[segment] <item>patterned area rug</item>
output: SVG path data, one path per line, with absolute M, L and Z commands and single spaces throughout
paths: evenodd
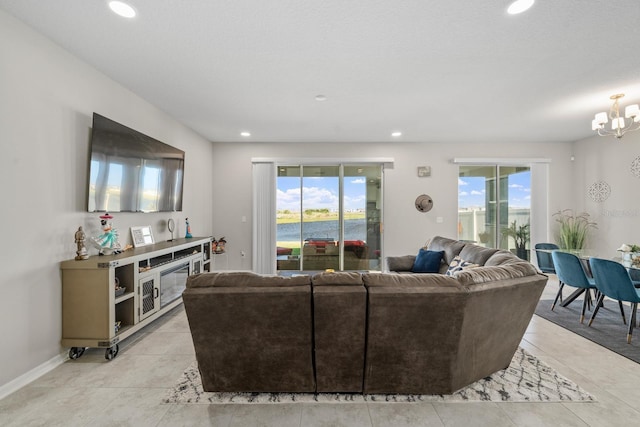
M 450 395 L 421 395 L 373 394 L 369 395 L 340 393 L 247 393 L 203 392 L 200 375 L 195 362 L 187 368 L 174 388 L 170 390 L 163 402 L 178 404 L 277 403 L 310 402 L 338 403 L 369 402 L 464 402 L 471 401 L 538 402 L 595 401 L 595 398 L 573 382 L 562 376 L 553 369 L 520 347 L 508 368 L 474 383 Z

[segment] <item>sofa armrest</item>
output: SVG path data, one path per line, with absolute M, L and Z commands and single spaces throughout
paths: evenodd
M 386 257 L 386 262 L 388 271 L 411 271 L 413 267 L 415 261 L 416 255 L 406 255 L 404 256 L 392 256 Z

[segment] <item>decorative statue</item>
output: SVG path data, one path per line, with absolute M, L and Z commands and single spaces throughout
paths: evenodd
M 185 218 L 186 224 L 186 233 L 185 238 L 191 238 L 193 237 L 191 233 L 191 229 L 188 218 Z
M 77 248 L 75 260 L 84 260 L 89 258 L 88 252 L 85 246 L 85 241 L 86 235 L 81 225 L 75 233 L 75 241 L 77 245 Z
M 99 250 L 101 255 L 108 255 L 121 252 L 121 246 L 118 240 L 118 232 L 112 225 L 110 220 L 114 217 L 108 213 L 104 215 L 100 216 L 103 233 L 100 235 L 92 239 L 93 243 Z

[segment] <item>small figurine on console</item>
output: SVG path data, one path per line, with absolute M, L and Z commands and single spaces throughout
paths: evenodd
M 185 219 L 186 223 L 186 231 L 185 238 L 191 238 L 193 237 L 191 233 L 191 229 L 188 218 Z
M 225 237 L 221 237 L 217 242 L 216 253 L 223 253 L 225 252 L 225 248 L 226 242 Z
M 75 241 L 77 245 L 77 248 L 75 260 L 85 260 L 89 258 L 88 252 L 85 246 L 86 235 L 81 225 L 76 232 L 74 238 L 75 236 Z
M 100 216 L 103 233 L 96 237 L 92 238 L 92 241 L 99 250 L 101 255 L 110 255 L 116 253 L 116 254 L 121 252 L 121 246 L 118 240 L 118 232 L 113 226 L 110 220 L 114 217 L 108 213 L 104 215 Z

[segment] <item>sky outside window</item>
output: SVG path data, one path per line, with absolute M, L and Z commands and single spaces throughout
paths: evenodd
M 458 204 L 460 208 L 470 209 L 473 208 L 484 208 L 486 195 L 485 182 L 485 177 L 463 177 L 458 179 L 458 192 L 459 200 Z M 508 175 L 508 203 L 510 208 L 530 208 L 531 189 L 530 186 L 530 171 L 526 171 Z
M 312 209 L 328 209 L 332 211 L 337 209 L 339 198 L 339 193 L 338 180 L 334 177 L 329 178 L 317 177 L 305 177 L 304 180 L 305 185 L 303 189 L 305 208 Z M 277 209 L 281 210 L 300 211 L 300 177 L 278 177 L 277 186 Z M 344 177 L 344 211 L 364 210 L 366 206 L 366 179 L 363 177 Z

